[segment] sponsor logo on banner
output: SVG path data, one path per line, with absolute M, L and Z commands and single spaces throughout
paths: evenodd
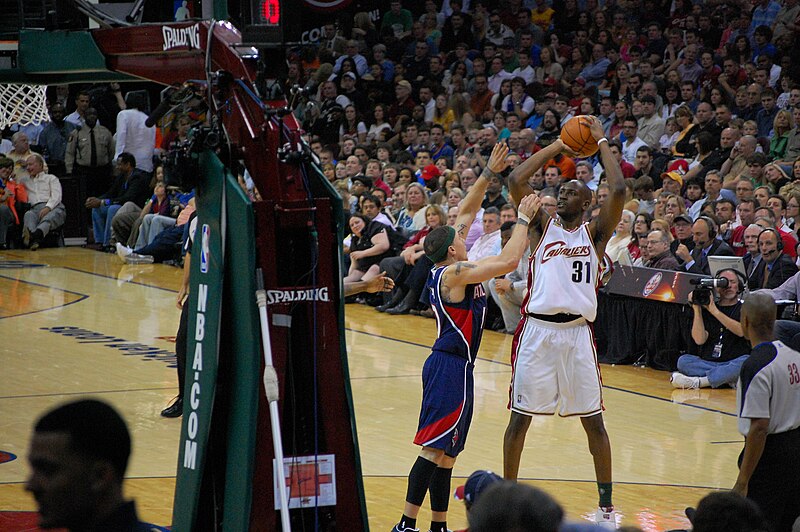
M 306 301 L 317 301 L 330 302 L 328 287 L 320 287 L 322 288 L 310 289 L 274 290 L 267 290 L 267 304 L 273 304 Z
M 590 246 L 583 246 L 567 247 L 565 241 L 555 241 L 546 245 L 543 251 L 541 264 L 543 264 L 555 257 L 562 256 L 569 258 L 585 256 L 590 256 Z
M 654 292 L 661 282 L 662 278 L 662 272 L 658 272 L 652 276 L 645 286 L 642 291 L 642 296 L 647 297 Z
M 201 246 L 200 257 L 200 270 L 202 274 L 208 273 L 209 265 L 209 245 L 210 229 L 208 224 L 204 224 L 202 227 Z
M 195 24 L 191 26 L 174 28 L 167 26 L 162 27 L 163 45 L 163 50 L 165 51 L 181 47 L 186 47 L 200 49 L 200 24 Z

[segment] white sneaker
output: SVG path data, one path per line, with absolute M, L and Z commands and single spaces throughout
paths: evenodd
M 673 372 L 671 376 L 670 382 L 674 388 L 687 389 L 696 389 L 700 387 L 700 377 L 690 377 L 683 374 L 679 372 Z
M 154 263 L 154 257 L 150 255 L 143 255 L 131 252 L 123 258 L 124 262 L 128 264 L 150 264 Z
M 595 521 L 598 526 L 604 529 L 615 530 L 617 529 L 616 517 L 616 513 L 613 506 L 608 508 L 602 507 L 598 507 L 595 516 Z
M 116 243 L 116 252 L 120 259 L 124 261 L 126 257 L 132 254 L 133 250 L 130 248 L 120 243 Z

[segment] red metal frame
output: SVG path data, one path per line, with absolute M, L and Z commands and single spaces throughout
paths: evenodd
M 289 289 L 297 287 L 281 285 L 281 279 L 293 278 L 286 270 L 307 271 L 311 264 L 300 264 L 281 247 L 281 237 L 289 230 L 305 229 L 318 248 L 317 286 L 330 288 L 330 302 L 316 306 L 317 331 L 304 331 L 305 336 L 318 335 L 318 381 L 320 397 L 320 431 L 325 434 L 326 446 L 319 452 L 336 454 L 338 494 L 335 519 L 349 530 L 363 530 L 366 521 L 359 488 L 361 481 L 354 473 L 360 470 L 354 443 L 354 425 L 343 423 L 342 415 L 349 409 L 342 359 L 338 316 L 340 275 L 337 258 L 336 222 L 330 197 L 314 197 L 315 209 L 310 207 L 299 164 L 281 162 L 276 152 L 287 142 L 296 149 L 300 139 L 299 127 L 292 113 L 281 118 L 266 115 L 264 106 L 275 109 L 285 106 L 285 101 L 262 102 L 254 98 L 256 60 L 243 58 L 236 50 L 241 41 L 241 33 L 227 22 L 216 23 L 210 36 L 211 22 L 203 21 L 160 25 L 143 25 L 134 27 L 93 30 L 92 34 L 110 69 L 167 85 L 180 85 L 186 80 L 206 80 L 206 49 L 210 55 L 210 72 L 226 71 L 246 86 L 234 82 L 223 88 L 214 89 L 214 97 L 208 103 L 211 112 L 218 117 L 237 156 L 243 160 L 264 200 L 254 204 L 256 223 L 256 246 L 267 289 Z M 273 509 L 272 459 L 274 455 L 269 430 L 269 411 L 263 395 L 260 399 L 251 521 L 251 530 L 279 530 L 279 517 Z M 271 327 L 274 361 L 281 385 L 280 403 L 284 409 L 287 390 L 285 378 L 292 342 L 286 328 Z M 286 314 L 298 311 L 296 304 L 277 304 L 271 311 Z M 312 306 L 308 303 L 302 311 L 308 324 L 312 322 Z M 292 353 L 293 357 L 310 357 L 310 353 Z M 312 220 L 319 236 L 311 236 Z

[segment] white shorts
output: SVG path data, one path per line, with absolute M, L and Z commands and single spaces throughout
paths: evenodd
M 602 399 L 602 382 L 596 354 L 596 349 L 592 330 L 585 320 L 581 319 L 566 323 L 556 323 L 544 321 L 524 315 L 515 333 L 512 350 L 512 376 L 509 395 L 509 408 L 514 412 L 526 415 L 542 414 L 547 415 L 574 416 L 587 417 L 601 413 L 604 409 Z

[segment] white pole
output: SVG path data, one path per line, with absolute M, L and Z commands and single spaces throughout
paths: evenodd
M 262 345 L 264 353 L 265 369 L 263 378 L 266 395 L 269 402 L 272 437 L 279 478 L 278 479 L 282 528 L 282 532 L 290 532 L 290 519 L 287 494 L 284 478 L 284 461 L 281 428 L 279 418 L 278 402 L 279 396 L 279 386 L 276 372 L 273 364 L 266 298 L 266 290 L 260 289 L 255 292 L 258 305 L 261 329 Z

